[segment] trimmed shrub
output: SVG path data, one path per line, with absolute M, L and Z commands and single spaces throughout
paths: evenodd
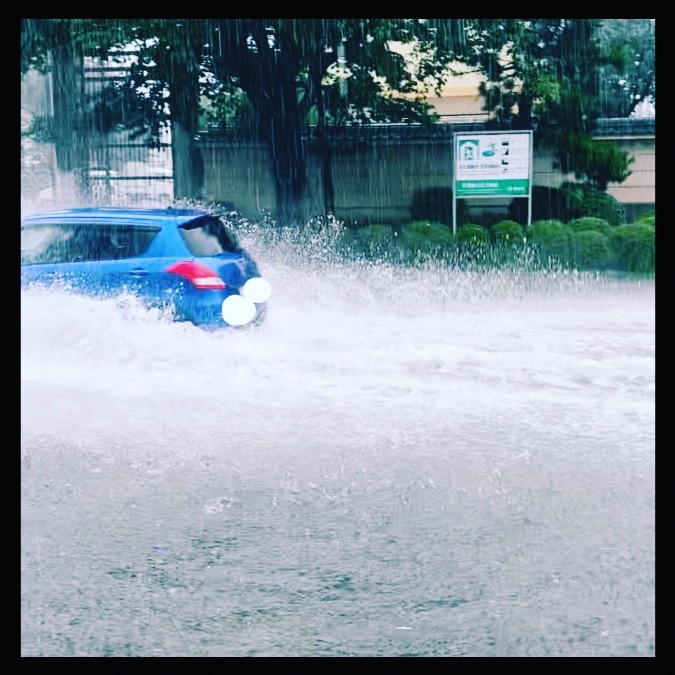
M 502 220 L 493 226 L 491 232 L 492 238 L 494 242 L 492 246 L 491 257 L 495 264 L 499 265 L 512 264 L 518 259 L 524 248 L 524 231 L 522 226 L 514 221 L 508 220 Z
M 396 241 L 393 228 L 388 225 L 374 224 L 352 230 L 347 230 L 343 236 L 342 242 L 351 249 L 356 252 L 371 255 L 383 252 L 389 250 Z
M 612 260 L 613 254 L 612 247 L 608 236 L 599 231 L 591 229 L 575 231 L 571 232 L 571 258 L 572 262 L 578 269 L 585 270 L 594 269 L 601 270 L 606 269 Z
M 645 223 L 637 222 L 616 227 L 612 232 L 611 243 L 619 264 L 629 272 L 650 273 L 655 272 L 655 227 Z
M 610 236 L 612 227 L 606 220 L 592 216 L 591 216 L 574 219 L 567 224 L 573 232 L 592 231 L 601 233 L 608 237 Z
M 457 230 L 457 241 L 464 243 L 487 243 L 490 239 L 488 228 L 478 224 L 469 223 L 461 226 Z
M 457 229 L 457 241 L 458 245 L 457 250 L 458 256 L 456 260 L 459 266 L 465 268 L 473 268 L 477 266 L 483 266 L 494 263 L 494 258 L 490 238 L 489 231 L 485 226 L 475 223 L 467 223 Z
M 555 257 L 561 262 L 568 262 L 570 258 L 570 247 L 571 231 L 565 224 L 558 220 L 554 219 L 542 220 L 534 222 L 526 231 L 527 242 L 537 246 L 543 255 Z
M 586 183 L 565 182 L 560 187 L 560 192 L 569 214 L 568 221 L 572 219 L 587 216 L 592 216 L 606 220 L 610 224 L 615 226 L 625 223 L 626 215 L 624 207 L 612 196 Z
M 655 228 L 655 212 L 651 212 L 641 215 L 636 221 L 637 223 L 649 225 Z
M 492 228 L 492 235 L 495 242 L 504 243 L 523 244 L 523 227 L 518 223 L 511 220 L 502 220 L 494 225 Z
M 437 222 L 421 221 L 417 220 L 403 226 L 401 232 L 404 243 L 413 248 L 427 248 L 442 245 L 452 244 L 453 240 L 453 234 L 451 229 L 445 225 Z
M 532 191 L 531 218 L 532 222 L 555 219 L 564 222 L 587 216 L 592 216 L 604 219 L 611 225 L 617 225 L 625 223 L 626 215 L 625 210 L 614 197 L 588 184 L 582 183 L 565 182 L 558 188 L 539 186 L 533 186 Z M 527 219 L 528 204 L 526 199 L 514 199 L 509 208 L 510 217 L 515 221 L 525 223 Z
M 414 259 L 440 256 L 444 257 L 452 252 L 454 239 L 452 229 L 440 223 L 424 221 L 414 221 L 401 227 L 401 241 L 403 258 L 412 255 Z
M 343 230 L 340 241 L 348 253 L 355 253 L 371 257 L 394 257 L 396 261 L 412 263 L 421 262 L 430 257 L 447 260 L 461 266 L 501 266 L 528 263 L 570 266 L 583 270 L 604 270 L 614 268 L 641 274 L 652 274 L 655 269 L 655 216 L 651 214 L 634 223 L 613 227 L 603 219 L 589 216 L 576 219 L 567 224 L 557 219 L 536 220 L 530 227 L 523 227 L 515 221 L 505 220 L 496 223 L 491 230 L 482 225 L 472 222 L 459 227 L 455 237 L 451 228 L 441 223 L 424 220 L 413 221 L 403 226 L 398 237 L 391 225 L 373 224 L 353 230 Z

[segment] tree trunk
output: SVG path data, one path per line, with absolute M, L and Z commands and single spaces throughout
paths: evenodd
M 174 195 L 176 199 L 189 199 L 200 200 L 203 196 L 204 172 L 204 163 L 201 150 L 198 146 L 194 134 L 189 133 L 180 122 L 174 121 L 172 125 L 172 148 L 174 183 Z
M 247 94 L 257 116 L 260 139 L 269 144 L 275 188 L 276 206 L 272 215 L 280 225 L 293 225 L 305 223 L 305 215 L 301 206 L 305 197 L 306 179 L 305 155 L 302 136 L 303 122 L 296 85 L 296 78 L 300 69 L 299 55 L 293 41 L 286 42 L 283 34 L 277 34 L 274 46 L 270 45 L 266 21 L 262 19 L 220 19 L 210 26 L 214 47 L 215 73 L 225 78 L 235 76 L 238 84 Z
M 174 195 L 177 199 L 181 198 L 199 200 L 203 199 L 204 177 L 204 164 L 203 155 L 198 143 L 199 97 L 199 83 L 189 70 L 188 63 L 183 55 L 176 55 L 171 62 L 172 77 L 170 106 L 172 123 L 172 147 L 174 182 Z
M 304 223 L 305 217 L 300 206 L 306 184 L 305 156 L 302 136 L 300 115 L 295 86 L 294 77 L 285 77 L 281 66 L 282 74 L 273 85 L 273 95 L 270 107 L 270 145 L 272 153 L 277 206 L 276 217 L 280 225 L 296 225 Z
M 82 66 L 81 57 L 77 57 L 71 44 L 63 44 L 52 50 L 52 64 L 53 130 L 57 162 L 57 167 L 62 171 L 68 172 L 87 169 L 88 164 L 88 135 L 83 123 L 82 109 L 83 99 Z

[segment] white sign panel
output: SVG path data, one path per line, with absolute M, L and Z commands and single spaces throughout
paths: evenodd
M 530 194 L 532 146 L 532 131 L 514 132 L 455 133 L 454 154 L 455 158 L 454 177 L 456 197 L 496 197 L 501 196 L 524 197 Z

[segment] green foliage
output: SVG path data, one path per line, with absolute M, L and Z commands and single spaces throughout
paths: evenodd
M 586 270 L 592 269 L 599 270 L 606 269 L 613 257 L 613 253 L 609 238 L 606 234 L 594 229 L 581 229 L 572 232 L 571 237 L 571 263 L 579 269 Z
M 366 226 L 351 230 L 345 230 L 342 236 L 341 243 L 353 252 L 363 254 L 369 257 L 373 256 L 386 254 L 396 242 L 396 237 L 393 229 L 390 225 L 376 224 L 371 224 Z
M 620 226 L 612 230 L 611 243 L 620 264 L 629 272 L 646 273 L 651 273 L 655 271 L 655 228 L 649 224 L 637 222 Z
M 592 134 L 602 106 L 600 85 L 604 75 L 602 68 L 614 61 L 608 52 L 601 49 L 598 36 L 602 23 L 599 19 L 576 19 L 541 18 L 537 19 L 502 19 L 497 27 L 488 20 L 471 20 L 474 55 L 459 55 L 470 62 L 477 61 L 487 79 L 481 87 L 491 119 L 490 124 L 495 129 L 514 128 L 535 130 L 534 140 L 537 147 L 549 147 L 556 156 L 563 172 L 574 172 L 579 179 L 584 179 L 604 190 L 609 182 L 623 182 L 629 174 L 630 159 L 625 152 L 610 143 L 594 140 Z
M 125 85 L 131 92 L 144 92 L 142 114 L 133 117 L 134 133 L 149 135 L 149 142 L 157 144 L 163 126 L 176 123 L 191 140 L 183 153 L 174 156 L 183 196 L 199 198 L 203 187 L 203 159 L 195 141 L 206 107 L 211 123 L 232 122 L 243 125 L 241 131 L 269 144 L 276 196 L 276 220 L 282 225 L 303 223 L 302 203 L 306 188 L 306 164 L 302 136 L 313 113 L 318 125 L 360 120 L 368 122 L 414 120 L 427 123 L 438 118 L 430 103 L 418 97 L 393 97 L 392 92 L 412 93 L 430 75 L 441 81 L 444 70 L 458 52 L 469 48 L 463 19 L 287 19 L 233 18 L 217 19 L 23 19 L 21 25 L 21 72 L 46 64 L 52 51 L 55 71 L 62 71 L 54 80 L 54 101 L 68 101 L 57 114 L 64 138 L 74 127 L 72 112 L 90 105 L 78 92 L 78 65 L 83 57 L 105 57 L 132 44 L 136 47 L 135 63 L 129 67 Z M 419 73 L 410 72 L 411 64 L 389 44 L 414 41 L 421 56 Z M 103 128 L 111 128 L 119 101 L 100 107 Z M 89 114 L 83 123 L 93 123 Z
M 555 257 L 562 262 L 567 262 L 570 258 L 570 252 L 571 230 L 562 222 L 558 220 L 552 219 L 550 220 L 541 220 L 533 223 L 526 233 L 527 241 L 537 246 L 543 255 Z
M 604 219 L 592 216 L 588 216 L 571 220 L 568 225 L 574 233 L 585 231 L 595 231 L 601 233 L 606 236 L 609 236 L 612 229 L 612 226 Z
M 600 271 L 617 268 L 633 273 L 650 274 L 655 270 L 655 227 L 651 223 L 654 214 L 646 214 L 645 221 L 614 227 L 595 217 L 579 218 L 567 224 L 555 219 L 535 221 L 530 228 L 524 228 L 515 221 L 504 220 L 494 225 L 491 231 L 477 223 L 468 223 L 458 228 L 455 237 L 450 228 L 443 224 L 425 220 L 412 221 L 401 228 L 400 237 L 392 226 L 384 224 L 373 224 L 355 229 L 342 230 L 338 246 L 347 254 L 413 265 L 426 260 L 442 260 L 461 267 L 506 267 L 510 269 L 521 265 L 560 266 L 586 271 Z
M 484 91 L 494 128 L 535 129 L 535 144 L 553 147 L 563 171 L 571 171 L 603 191 L 609 182 L 622 182 L 629 174 L 630 158 L 613 144 L 590 139 L 600 109 L 599 88 L 603 73 L 597 69 L 610 65 L 630 71 L 630 58 L 645 67 L 640 71 L 654 97 L 653 62 L 653 24 L 639 24 L 649 39 L 644 53 L 636 54 L 641 41 L 632 38 L 625 52 L 626 31 L 596 19 L 231 19 L 21 19 L 21 72 L 45 66 L 50 51 L 69 55 L 70 79 L 55 77 L 55 100 L 69 99 L 64 109 L 85 109 L 84 101 L 73 101 L 75 64 L 80 56 L 106 56 L 110 50 L 134 43 L 138 46 L 138 60 L 125 84 L 137 95 L 140 87 L 145 96 L 124 96 L 115 90 L 109 103 L 92 107 L 100 112 L 103 128 L 110 128 L 121 109 L 124 121 L 147 133 L 156 144 L 162 125 L 177 122 L 192 138 L 197 134 L 202 104 L 208 102 L 206 115 L 212 123 L 237 124 L 238 130 L 269 142 L 280 221 L 290 221 L 298 214 L 306 183 L 302 136 L 310 118 L 318 125 L 332 123 L 412 120 L 429 124 L 437 118 L 427 100 L 418 97 L 400 98 L 391 92 L 411 94 L 419 87 L 437 90 L 451 64 L 460 60 L 488 76 Z M 578 210 L 558 194 L 536 197 L 534 188 L 532 219 L 576 217 L 593 214 L 620 225 L 609 203 Z M 411 217 L 453 225 L 451 188 L 440 187 L 418 192 L 413 200 Z M 414 43 L 416 69 L 390 46 L 393 42 Z M 457 200 L 457 224 L 467 222 L 464 200 Z M 601 26 L 605 26 L 605 49 L 601 51 L 597 37 Z M 73 121 L 62 113 L 59 130 Z M 513 221 L 526 222 L 519 204 L 519 216 L 511 214 Z M 188 189 L 195 190 L 201 181 L 193 180 Z M 336 75 L 339 50 L 341 64 Z
M 495 262 L 492 258 L 491 254 L 493 253 L 490 243 L 490 238 L 489 231 L 485 226 L 475 223 L 467 223 L 459 227 L 458 226 L 456 239 L 458 244 L 458 251 L 459 255 L 457 261 L 460 266 L 465 267 L 485 267 Z
M 551 140 L 556 151 L 561 171 L 565 173 L 574 173 L 577 179 L 585 179 L 593 186 L 602 191 L 606 190 L 609 183 L 623 183 L 631 173 L 630 166 L 635 160 L 610 141 L 596 140 L 589 134 L 570 133 L 568 129 L 561 129 L 556 131 Z
M 601 113 L 603 117 L 628 117 L 640 102 L 651 98 L 655 103 L 655 19 L 603 19 L 599 31 L 600 47 L 607 60 L 600 83 L 601 105 Z
M 492 249 L 492 257 L 496 265 L 513 264 L 521 256 L 525 249 L 525 240 L 523 227 L 517 222 L 510 220 L 503 220 L 494 224 L 491 230 L 491 234 L 493 242 Z
M 242 138 L 256 137 L 257 123 L 254 112 L 247 96 L 242 90 L 218 85 L 214 85 L 209 97 L 203 97 L 202 102 L 204 115 L 207 125 L 211 128 L 236 127 Z
M 588 184 L 573 182 L 565 182 L 558 188 L 539 186 L 533 186 L 532 193 L 531 218 L 532 222 L 553 219 L 568 222 L 582 217 L 591 216 L 603 219 L 611 225 L 619 225 L 625 222 L 625 210 L 614 197 Z M 526 222 L 528 205 L 525 199 L 514 199 L 509 208 L 510 217 L 517 222 Z
M 457 229 L 457 240 L 461 243 L 487 243 L 490 239 L 488 228 L 478 224 L 469 223 L 461 226 Z
M 649 225 L 655 228 L 655 212 L 654 211 L 647 213 L 643 214 L 638 218 L 636 222 L 643 224 Z
M 404 243 L 412 249 L 427 249 L 447 245 L 453 243 L 454 239 L 452 230 L 444 224 L 436 222 L 432 222 L 424 220 L 417 220 L 403 226 L 401 232 Z
M 569 238 L 569 234 L 565 223 L 557 219 L 542 219 L 533 222 L 531 226 L 527 231 L 528 237 L 546 237 Z
M 416 91 L 416 83 L 429 76 L 438 78 L 456 50 L 462 50 L 466 41 L 461 20 L 450 19 L 422 22 L 412 19 L 347 19 L 203 19 L 204 35 L 212 47 L 204 50 L 208 68 L 224 86 L 239 87 L 245 92 L 261 121 L 261 131 L 265 128 L 265 117 L 271 114 L 277 92 L 289 86 L 298 97 L 299 118 L 293 121 L 297 127 L 312 118 L 320 124 L 341 124 L 349 122 L 394 122 L 406 119 L 429 124 L 439 118 L 432 106 L 421 98 L 392 97 L 392 91 L 410 93 Z M 397 51 L 389 48 L 390 41 L 409 42 L 417 40 L 417 48 L 424 58 L 420 59 L 418 72 L 410 72 L 410 63 Z
M 584 216 L 592 216 L 606 220 L 610 225 L 619 225 L 625 223 L 625 210 L 613 196 L 588 184 L 581 183 L 565 182 L 560 187 L 561 197 L 568 214 L 567 221 Z
M 495 242 L 514 244 L 523 244 L 523 229 L 520 224 L 512 220 L 502 220 L 494 225 L 492 228 L 492 234 Z

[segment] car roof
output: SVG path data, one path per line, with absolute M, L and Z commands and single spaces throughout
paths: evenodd
M 172 225 L 179 226 L 196 219 L 210 215 L 207 211 L 194 208 L 174 208 L 110 207 L 78 207 L 30 214 L 22 218 L 22 224 L 48 224 L 52 222 L 67 222 L 76 223 L 80 221 L 90 223 L 94 221 L 111 225 L 118 224 L 127 224 L 131 221 L 137 224 L 160 226 Z

